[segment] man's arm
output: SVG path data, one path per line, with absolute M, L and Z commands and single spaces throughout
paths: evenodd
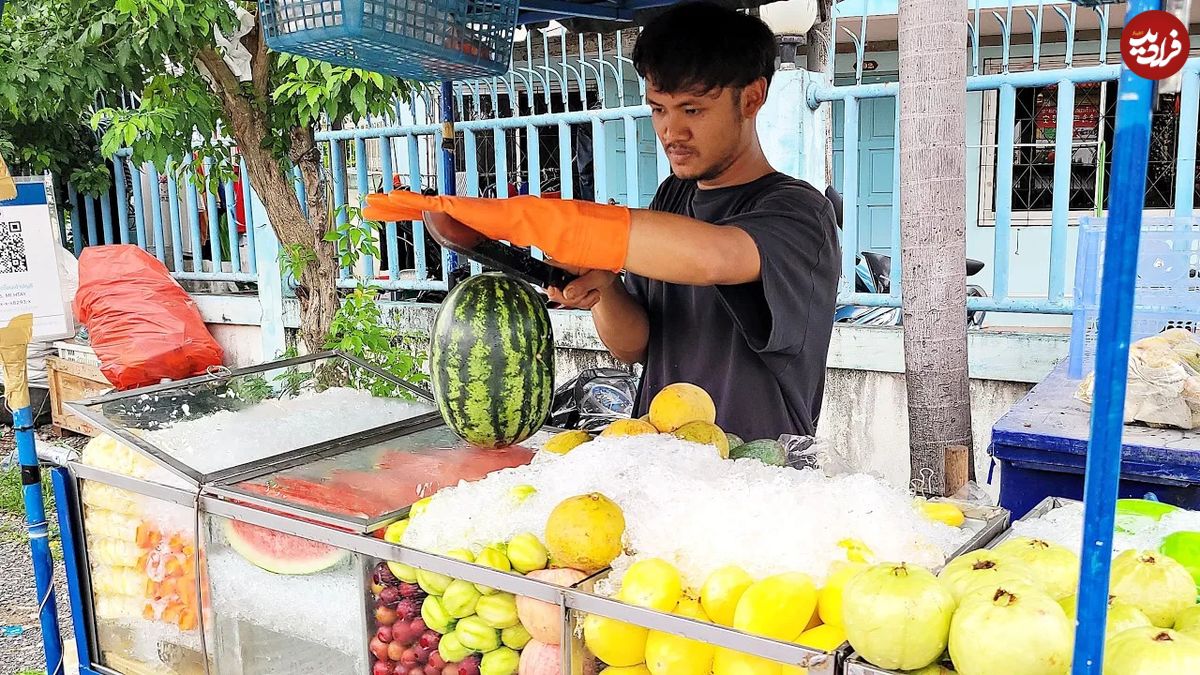
M 625 262 L 625 269 L 636 274 L 671 283 L 700 286 L 729 285 L 748 283 L 758 280 L 762 271 L 758 245 L 746 230 L 737 226 L 715 225 L 684 216 L 658 211 L 635 209 L 632 213 L 628 250 Z
M 581 276 L 560 291 L 552 287 L 546 289 L 551 300 L 566 306 L 590 310 L 599 337 L 609 351 L 619 360 L 627 364 L 644 362 L 649 338 L 649 320 L 645 309 L 629 292 L 615 274 L 601 270 L 581 270 L 577 268 L 566 268 L 571 272 Z
M 615 358 L 627 364 L 640 363 L 645 360 L 649 337 L 649 323 L 646 311 L 629 293 L 619 279 L 616 279 L 610 288 L 600 295 L 600 299 L 592 308 L 593 320 L 599 337 Z
M 570 265 L 614 272 L 623 269 L 658 280 L 689 285 L 721 285 L 747 283 L 760 278 L 760 259 L 755 241 L 743 228 L 717 225 L 660 211 L 572 200 L 556 200 L 525 196 L 501 199 L 418 195 L 404 190 L 392 192 L 381 199 L 370 199 L 363 216 L 375 220 L 402 220 L 401 215 L 425 211 L 444 213 L 491 239 L 508 241 L 517 246 L 537 246 L 550 256 Z

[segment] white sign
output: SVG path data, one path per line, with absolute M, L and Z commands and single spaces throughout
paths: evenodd
M 34 315 L 33 341 L 48 341 L 74 336 L 75 326 L 71 305 L 64 298 L 64 283 L 56 251 L 61 245 L 51 176 L 47 176 L 15 177 L 17 192 L 15 199 L 0 202 L 0 325 L 7 325 L 14 316 L 29 313 Z

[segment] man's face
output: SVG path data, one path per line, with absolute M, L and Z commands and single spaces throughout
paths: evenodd
M 658 90 L 647 80 L 647 99 L 652 111 L 653 126 L 675 175 L 684 180 L 712 181 L 730 167 L 744 144 L 746 123 L 753 124 L 743 113 L 744 90 L 728 88 L 715 88 L 707 92 L 686 92 L 668 93 Z

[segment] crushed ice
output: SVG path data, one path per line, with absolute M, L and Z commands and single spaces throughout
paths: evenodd
M 231 550 L 219 550 L 208 556 L 208 570 L 212 588 L 214 611 L 224 620 L 234 619 L 276 631 L 284 630 L 293 641 L 317 643 L 350 655 L 359 655 L 366 632 L 361 583 L 352 566 L 342 565 L 321 573 L 300 577 L 275 574 L 261 570 Z
M 698 589 L 714 569 L 735 563 L 757 578 L 788 571 L 802 571 L 821 584 L 832 560 L 845 560 L 845 551 L 837 543 L 848 538 L 862 540 L 882 562 L 900 560 L 935 568 L 971 536 L 971 532 L 926 519 L 913 508 L 912 495 L 873 476 L 856 474 L 828 477 L 819 471 L 770 467 L 754 459 L 722 460 L 712 448 L 665 435 L 597 438 L 562 456 L 540 452 L 528 466 L 494 472 L 482 480 L 444 488 L 433 497 L 424 513 L 412 520 L 402 544 L 440 554 L 459 547 L 477 549 L 529 531 L 544 539 L 544 526 L 552 509 L 565 498 L 596 491 L 620 505 L 626 521 L 626 553 L 613 562 L 613 584 L 635 560 L 658 556 L 676 564 L 690 588 Z M 512 487 L 532 485 L 537 491 L 522 502 L 512 495 Z
M 1158 550 L 1164 538 L 1176 532 L 1191 531 L 1200 533 L 1200 512 L 1182 509 L 1165 514 L 1159 521 L 1142 517 L 1117 517 L 1116 524 L 1120 529 L 1114 531 L 1112 550 L 1114 557 L 1124 550 Z M 1084 506 L 1082 502 L 1071 501 L 1042 515 L 1013 523 L 1012 530 L 1014 536 L 1030 537 L 1061 545 L 1078 553 L 1082 553 Z
M 293 398 L 268 399 L 239 411 L 219 411 L 207 416 L 180 422 L 154 431 L 139 432 L 146 441 L 163 449 L 177 459 L 201 473 L 210 473 L 430 412 L 435 409 L 431 403 L 373 396 L 370 392 L 351 388 L 329 388 L 319 393 L 305 392 Z

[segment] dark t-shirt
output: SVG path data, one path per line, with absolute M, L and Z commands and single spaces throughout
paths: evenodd
M 667 283 L 627 272 L 624 286 L 648 310 L 649 340 L 635 416 L 644 415 L 653 396 L 670 382 L 690 382 L 708 390 L 716 405 L 718 426 L 745 439 L 777 438 L 780 434 L 814 434 L 821 404 L 839 273 L 839 244 L 833 207 L 824 195 L 808 183 L 776 172 L 744 185 L 708 190 L 698 190 L 696 183 L 670 176 L 663 182 L 649 208 L 691 217 L 713 224 L 739 226 L 754 238 L 761 257 L 761 280 L 746 284 L 702 287 Z

